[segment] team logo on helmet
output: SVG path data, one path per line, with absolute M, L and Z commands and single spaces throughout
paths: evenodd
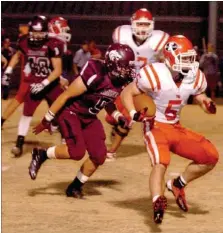
M 118 60 L 122 58 L 122 57 L 118 52 L 117 50 L 111 50 L 109 53 L 109 59 L 112 61 Z
M 165 50 L 169 51 L 173 51 L 177 50 L 178 46 L 175 42 L 170 42 L 165 45 Z
M 32 26 L 35 31 L 42 31 L 42 26 L 40 22 L 36 23 L 38 24 Z

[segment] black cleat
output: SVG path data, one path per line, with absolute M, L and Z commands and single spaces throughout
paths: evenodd
M 32 152 L 32 158 L 29 168 L 29 174 L 31 178 L 31 179 L 35 180 L 38 172 L 41 166 L 46 160 L 47 159 L 46 150 L 42 149 L 34 148 Z
M 14 154 L 15 157 L 18 157 L 22 155 L 23 151 L 24 140 L 24 136 L 20 136 L 20 134 L 17 138 L 16 144 L 12 149 L 11 151 L 13 155 Z
M 82 189 L 81 188 L 77 189 L 76 186 L 75 188 L 73 183 L 71 183 L 67 188 L 66 193 L 67 197 L 73 197 L 79 199 L 83 199 L 83 195 L 84 196 L 82 192 Z
M 161 196 L 153 203 L 154 215 L 154 222 L 157 224 L 161 224 L 163 219 L 163 217 L 165 210 L 167 207 L 167 200 L 165 196 Z

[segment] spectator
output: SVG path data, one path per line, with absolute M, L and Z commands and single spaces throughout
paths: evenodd
M 77 51 L 76 52 L 73 59 L 73 66 L 74 74 L 77 75 L 78 75 L 80 71 L 85 64 L 91 57 L 91 55 L 89 51 L 89 46 L 87 41 L 84 41 L 81 46 L 81 48 Z
M 11 42 L 9 38 L 5 38 L 3 42 L 2 49 L 1 51 L 2 55 L 7 59 L 8 63 L 14 53 L 16 51 L 10 46 L 11 44 Z
M 6 64 L 8 63 L 15 52 L 15 50 L 10 46 L 11 44 L 11 42 L 9 38 L 7 37 L 5 37 L 3 41 L 2 50 L 1 48 L 1 53 L 2 57 L 1 55 L 2 62 L 4 62 L 4 64 L 1 68 L 2 73 L 3 73 L 6 67 L 5 63 Z M 9 93 L 9 83 L 5 84 L 7 83 L 2 83 L 2 97 L 4 100 L 8 99 Z
M 205 53 L 201 56 L 200 61 L 200 68 L 204 73 L 206 77 L 208 86 L 206 91 L 208 96 L 213 99 L 215 99 L 215 93 L 217 85 L 219 79 L 218 66 L 219 60 L 218 62 L 218 57 L 214 52 L 213 47 L 210 43 L 208 46 L 208 53 Z
M 197 53 L 196 60 L 197 61 L 199 62 L 201 55 L 199 51 L 199 50 L 198 46 L 194 46 L 194 49 L 196 52 Z
M 94 40 L 91 40 L 89 43 L 89 50 L 91 54 L 91 58 L 100 59 L 102 56 L 102 54 L 100 50 L 98 49 Z

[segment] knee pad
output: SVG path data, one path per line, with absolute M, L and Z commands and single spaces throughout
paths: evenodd
M 106 147 L 104 150 L 98 151 L 99 152 L 95 155 L 90 155 L 90 158 L 94 164 L 98 165 L 102 165 L 105 161 L 107 152 Z
M 204 146 L 206 153 L 207 159 L 206 164 L 214 164 L 214 165 L 218 162 L 219 158 L 219 154 L 216 148 L 215 147 L 210 141 L 206 140 L 205 139 Z
M 72 139 L 66 139 L 66 143 L 68 148 L 68 150 L 70 157 L 72 160 L 76 160 L 76 161 L 80 160 L 84 157 L 86 149 L 85 146 L 83 146 L 76 144 L 74 140 Z

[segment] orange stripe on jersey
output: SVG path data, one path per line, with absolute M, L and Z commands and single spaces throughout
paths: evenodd
M 201 91 L 204 81 L 204 74 L 202 72 L 202 78 L 201 85 L 198 91 L 199 93 Z
M 146 76 L 148 79 L 152 89 L 154 92 L 154 86 L 151 78 L 147 69 L 146 68 L 145 66 L 143 69 L 146 75 Z
M 197 86 L 199 82 L 200 78 L 200 70 L 198 70 L 195 83 L 194 84 L 194 88 L 193 86 L 194 90 Z
M 166 35 L 165 31 L 160 41 L 156 47 L 155 50 L 156 52 L 163 41 Z
M 150 66 L 152 73 L 153 73 L 157 83 L 157 89 L 160 90 L 161 88 L 161 86 L 158 74 L 157 73 L 152 64 Z

